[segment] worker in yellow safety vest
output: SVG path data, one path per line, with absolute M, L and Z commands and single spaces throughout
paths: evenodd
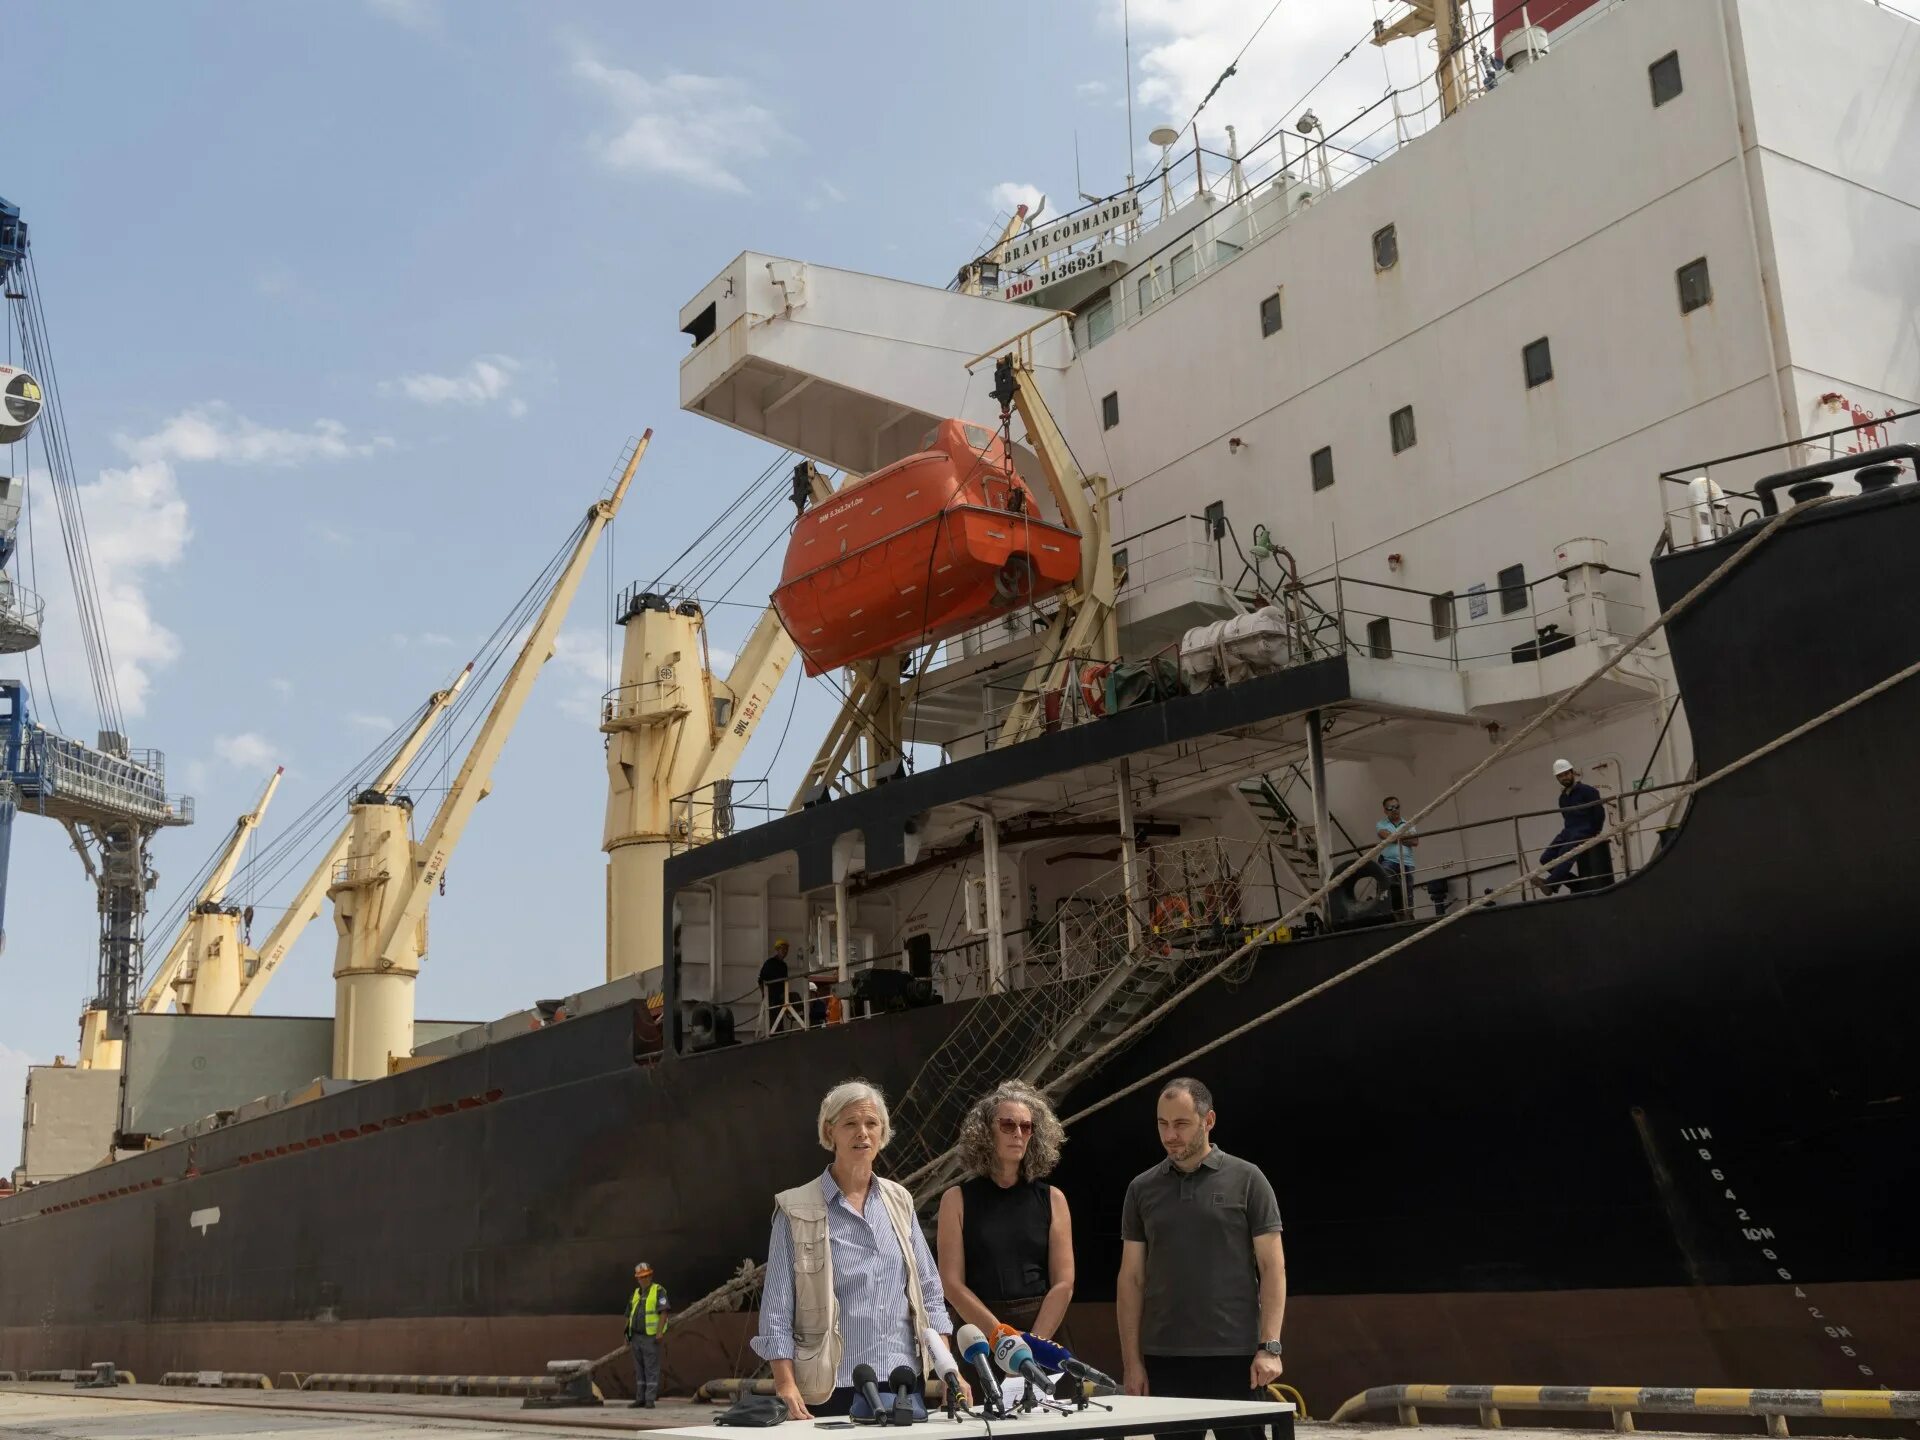
M 658 1394 L 660 1381 L 659 1337 L 666 1331 L 670 1303 L 664 1288 L 654 1281 L 652 1265 L 643 1261 L 636 1265 L 634 1271 L 635 1286 L 626 1313 L 625 1333 L 635 1368 L 635 1397 L 631 1404 L 635 1408 L 653 1408 Z

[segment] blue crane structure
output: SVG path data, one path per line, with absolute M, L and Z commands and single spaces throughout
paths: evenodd
M 164 759 L 157 751 L 130 749 L 124 734 L 108 646 L 47 343 L 44 313 L 33 277 L 28 229 L 17 207 L 0 198 L 0 282 L 19 342 L 22 365 L 0 364 L 0 503 L 0 655 L 30 655 L 41 643 L 42 600 L 19 581 L 18 536 L 26 505 L 24 463 L 14 463 L 33 435 L 40 447 L 39 471 L 50 475 L 100 722 L 97 745 L 70 739 L 36 720 L 26 679 L 0 678 L 0 944 L 4 943 L 7 865 L 14 819 L 20 813 L 43 815 L 65 826 L 98 892 L 100 931 L 96 993 L 89 1008 L 105 1012 L 105 1036 L 118 1039 L 139 992 L 148 895 L 157 881 L 149 861 L 149 842 L 159 828 L 192 823 L 192 802 L 166 793 Z

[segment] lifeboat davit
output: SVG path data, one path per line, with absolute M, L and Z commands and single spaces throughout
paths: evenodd
M 798 519 L 772 602 L 812 676 L 860 660 L 903 652 L 944 639 L 1064 587 L 1076 578 L 1080 564 L 1080 534 L 1039 515 L 1032 492 L 1016 473 L 1003 438 L 985 427 L 947 419 L 930 432 L 920 451 L 848 485 Z

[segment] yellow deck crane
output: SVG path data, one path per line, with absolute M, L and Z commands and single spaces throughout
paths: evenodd
M 723 682 L 712 674 L 704 613 L 694 600 L 671 603 L 662 595 L 635 591 L 622 598 L 615 617 L 624 632 L 619 686 L 603 701 L 601 730 L 607 735 L 608 795 L 603 847 L 608 855 L 606 978 L 651 972 L 662 964 L 663 866 L 675 846 L 700 843 L 728 832 L 732 825 L 732 770 L 764 715 L 796 649 L 771 606 L 763 611 Z M 833 493 L 830 481 L 807 461 L 796 469 L 796 495 L 803 483 L 813 504 Z
M 337 933 L 333 1076 L 349 1080 L 384 1076 L 413 1049 L 414 985 L 425 950 L 428 903 L 477 805 L 488 791 L 492 770 L 546 660 L 602 531 L 617 513 L 652 435 L 649 429 L 622 457 L 622 468 L 609 493 L 590 506 L 571 551 L 422 841 L 411 840 L 411 804 L 381 792 L 365 791 L 351 807 L 346 851 L 329 885 Z
M 343 824 L 333 843 L 296 893 L 259 949 L 245 951 L 243 980 L 220 1009 L 203 1002 L 199 993 L 194 996 L 194 1013 L 250 1015 L 271 977 L 308 924 L 318 916 L 335 871 L 345 858 L 351 823 Z M 469 663 L 447 688 L 433 693 L 410 734 L 368 787 L 359 793 L 391 793 L 426 742 L 436 724 L 467 683 L 473 668 Z
M 239 817 L 208 878 L 195 897 L 170 948 L 136 1005 L 138 1013 L 156 1013 L 172 998 L 184 1014 L 192 1012 L 196 995 L 214 997 L 223 989 L 237 989 L 240 942 L 240 908 L 228 905 L 224 895 L 249 839 L 258 828 L 283 777 L 284 767 L 277 767 L 252 810 Z M 235 975 L 231 987 L 226 984 L 226 971 Z

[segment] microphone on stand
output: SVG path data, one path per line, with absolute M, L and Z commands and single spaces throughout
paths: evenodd
M 1123 1387 L 1110 1376 L 1078 1359 L 1069 1355 L 1061 1366 L 1063 1370 L 1087 1386 L 1093 1395 L 1111 1395 L 1120 1393 Z
M 993 1356 L 1000 1369 L 1010 1376 L 1018 1375 L 1028 1382 L 1021 1409 L 1032 1409 L 1035 1395 L 1051 1395 L 1051 1381 L 1035 1361 L 1031 1350 L 1019 1332 L 1004 1324 L 996 1327 L 994 1334 Z
M 1072 1358 L 1071 1352 L 1058 1343 L 1040 1338 L 1031 1332 L 1020 1332 L 1032 1351 L 1036 1362 L 1048 1372 L 1059 1372 L 1065 1368 L 1065 1362 Z
M 949 1418 L 958 1419 L 960 1411 L 960 1374 L 950 1351 L 937 1330 L 930 1325 L 922 1331 L 922 1340 L 936 1375 L 942 1382 L 945 1393 L 945 1408 Z
M 973 1368 L 979 1380 L 981 1408 L 993 1414 L 1005 1414 L 1005 1409 L 997 1377 L 994 1372 L 991 1350 L 984 1335 L 977 1325 L 967 1324 L 956 1333 L 956 1341 L 966 1362 Z
M 873 1424 L 887 1423 L 879 1397 L 877 1373 L 871 1365 L 862 1363 L 855 1366 L 852 1372 L 852 1383 L 858 1395 L 865 1399 L 871 1413 Z
M 922 1417 L 915 1414 L 915 1392 L 920 1378 L 913 1368 L 904 1364 L 894 1368 L 887 1379 L 894 1396 L 890 1423 L 897 1426 L 910 1425 Z

